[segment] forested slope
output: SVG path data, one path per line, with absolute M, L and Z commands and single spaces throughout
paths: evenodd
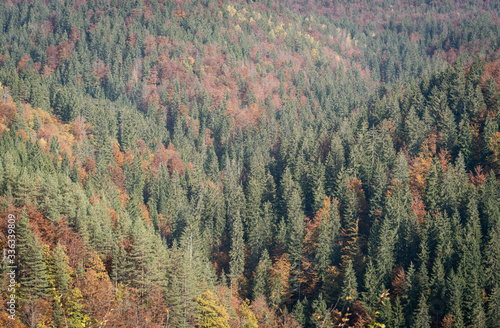
M 1 247 L 7 247 L 8 214 L 16 215 L 16 320 L 8 318 L 9 281 L 7 260 L 3 262 L 0 289 L 0 325 L 7 327 L 436 327 L 498 327 L 500 316 L 500 173 L 500 76 L 498 3 L 491 1 L 409 1 L 403 2 L 279 1 L 31 1 L 3 1 L 0 5 L 0 203 Z

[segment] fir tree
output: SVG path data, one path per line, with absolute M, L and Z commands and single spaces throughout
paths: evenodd
M 431 318 L 429 314 L 429 308 L 427 303 L 427 299 L 423 294 L 420 296 L 420 300 L 418 306 L 418 307 L 415 311 L 412 327 L 417 328 L 430 328 L 431 326 Z
M 38 237 L 31 232 L 29 224 L 29 221 L 25 212 L 23 212 L 17 223 L 18 246 L 19 256 L 19 274 L 22 291 L 26 298 L 33 299 L 44 297 L 48 290 L 47 269 L 42 251 L 42 244 Z
M 357 280 L 353 266 L 352 261 L 349 261 L 345 270 L 344 274 L 343 285 L 341 293 L 341 298 L 345 305 L 351 305 L 357 300 L 358 296 L 358 289 Z
M 254 283 L 253 292 L 254 299 L 257 299 L 261 295 L 268 295 L 267 289 L 268 287 L 269 276 L 268 272 L 271 265 L 271 261 L 268 253 L 266 249 L 263 251 L 257 267 L 254 279 Z

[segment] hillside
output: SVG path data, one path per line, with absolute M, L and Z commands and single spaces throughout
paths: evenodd
M 68 1 L 27 1 L 2 1 L 0 10 L 0 246 L 7 252 L 9 235 L 15 233 L 15 284 L 11 284 L 9 261 L 2 262 L 0 286 L 0 327 L 387 327 L 497 327 L 500 320 L 500 122 L 500 25 L 498 4 L 493 1 L 262 1 Z M 9 312 L 11 294 L 15 296 L 15 313 Z

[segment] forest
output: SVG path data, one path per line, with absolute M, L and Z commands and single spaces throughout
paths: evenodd
M 29 328 L 87 327 L 306 328 L 312 327 L 429 328 L 500 327 L 500 4 L 493 0 L 278 0 L 0 0 L 0 246 L 4 254 L 0 267 L 0 327 Z

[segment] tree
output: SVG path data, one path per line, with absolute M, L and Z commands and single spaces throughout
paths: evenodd
M 488 307 L 489 308 L 488 313 L 488 327 L 496 328 L 500 327 L 500 290 L 498 286 L 498 284 L 493 290 L 490 296 Z
M 324 327 L 328 327 L 332 326 L 332 320 L 330 311 L 324 299 L 322 294 L 320 293 L 317 299 L 314 300 L 312 304 L 312 312 L 311 319 L 313 326 L 317 328 Z
M 206 290 L 203 294 L 196 299 L 197 304 L 198 308 L 198 315 L 197 322 L 200 327 L 207 328 L 229 328 L 229 316 L 226 310 L 218 301 L 210 290 Z
M 47 268 L 44 260 L 42 244 L 38 236 L 34 235 L 31 231 L 28 218 L 24 210 L 18 222 L 17 230 L 19 249 L 19 274 L 22 291 L 26 298 L 33 299 L 44 297 L 47 293 L 48 284 L 47 277 Z
M 429 314 L 429 308 L 427 304 L 427 299 L 423 293 L 420 297 L 420 301 L 419 302 L 418 307 L 415 311 L 414 319 L 412 325 L 412 327 L 417 328 L 430 328 L 431 326 L 430 322 L 431 318 Z
M 252 311 L 251 307 L 248 303 L 248 300 L 246 300 L 242 302 L 238 308 L 238 311 L 240 315 L 241 324 L 240 328 L 259 328 L 257 319 L 255 315 Z
M 343 285 L 341 293 L 341 298 L 345 305 L 352 305 L 358 298 L 358 287 L 357 280 L 353 266 L 352 259 L 348 263 L 344 273 Z
M 269 285 L 269 300 L 272 305 L 277 308 L 279 306 L 283 303 L 287 303 L 290 297 L 290 277 L 291 265 L 288 259 L 288 254 L 285 253 L 275 261 L 270 270 Z
M 258 263 L 254 279 L 253 296 L 255 300 L 261 295 L 268 295 L 269 277 L 269 270 L 272 264 L 268 253 L 265 248 Z
M 72 270 L 68 262 L 68 258 L 65 250 L 65 246 L 58 244 L 53 252 L 54 266 L 54 275 L 55 281 L 54 285 L 56 286 L 57 290 L 62 296 L 67 296 L 70 290 L 71 276 Z
M 321 222 L 319 228 L 318 242 L 315 259 L 315 266 L 318 270 L 321 277 L 324 280 L 325 275 L 329 265 L 331 264 L 334 258 L 336 249 L 336 244 L 340 236 L 340 219 L 338 213 L 338 203 L 335 199 L 332 205 L 329 196 L 324 201 L 323 207 L 320 209 L 321 217 Z
M 90 259 L 88 260 L 88 264 L 84 279 L 81 283 L 80 288 L 81 288 L 86 312 L 90 314 L 91 322 L 97 324 L 101 324 L 105 322 L 107 316 L 113 308 L 113 287 L 106 271 L 104 265 L 97 252 L 92 252 Z
M 237 213 L 232 224 L 231 237 L 230 263 L 230 275 L 232 280 L 236 280 L 239 276 L 243 274 L 245 262 L 244 244 L 243 233 L 243 225 L 239 213 Z

